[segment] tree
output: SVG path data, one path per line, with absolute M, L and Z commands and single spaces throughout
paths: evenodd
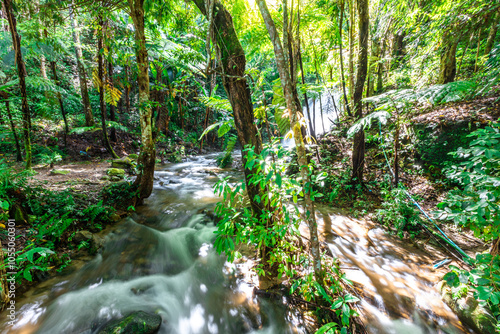
M 323 268 L 322 270 L 317 228 L 314 205 L 311 199 L 308 189 L 308 185 L 311 181 L 309 174 L 305 145 L 298 117 L 300 113 L 300 101 L 298 106 L 292 90 L 293 85 L 291 81 L 290 68 L 286 62 L 285 53 L 274 22 L 269 11 L 265 0 L 257 0 L 257 3 L 272 42 L 277 65 L 281 80 L 281 83 L 290 119 L 290 125 L 292 129 L 295 142 L 302 181 L 304 188 L 304 197 L 307 209 L 306 218 L 310 233 L 310 244 L 313 260 L 313 264 L 315 279 L 321 284 L 324 278 Z M 285 41 L 285 45 L 290 41 Z M 285 33 L 284 38 L 287 38 Z
M 359 20 L 359 53 L 357 74 L 353 97 L 354 113 L 356 119 L 361 119 L 363 114 L 362 105 L 362 98 L 364 86 L 367 74 L 368 56 L 368 39 L 369 23 L 368 0 L 357 0 L 357 5 Z M 352 159 L 352 179 L 362 183 L 363 180 L 363 175 L 365 152 L 365 137 L 364 130 L 360 128 L 354 137 Z
M 148 53 L 146 47 L 145 27 L 144 6 L 144 0 L 128 0 L 128 4 L 135 31 L 135 48 L 138 71 L 139 105 L 141 132 L 141 149 L 138 161 L 138 174 L 134 184 L 138 190 L 138 204 L 142 203 L 144 199 L 150 196 L 153 188 L 155 162 L 156 158 L 156 152 L 153 138 L 152 111 L 150 103 L 149 80 L 149 71 Z
M 114 151 L 109 141 L 107 132 L 106 117 L 105 87 L 104 70 L 104 60 L 103 56 L 104 50 L 104 30 L 105 28 L 102 13 L 99 17 L 99 27 L 100 29 L 98 37 L 98 52 L 97 56 L 98 68 L 98 73 L 97 71 L 98 78 L 97 82 L 99 90 L 99 99 L 101 114 L 101 121 L 103 140 L 103 144 L 110 155 L 114 158 L 119 158 L 117 154 Z
M 455 81 L 456 70 L 456 53 L 459 41 L 459 37 L 456 32 L 452 28 L 443 34 L 442 39 L 442 45 L 440 53 L 440 66 L 438 84 L 444 84 Z
M 79 35 L 77 29 L 77 20 L 74 16 L 74 4 L 72 3 L 69 9 L 70 20 L 72 29 L 72 35 L 74 44 L 75 52 L 75 57 L 77 65 L 78 75 L 83 106 L 85 117 L 85 123 L 87 127 L 95 126 L 94 120 L 91 108 L 88 91 L 87 82 L 87 75 L 83 60 L 82 52 Z
M 234 121 L 236 128 L 238 139 L 243 147 L 248 145 L 253 146 L 256 153 L 260 153 L 262 149 L 262 140 L 255 124 L 251 96 L 245 75 L 246 60 L 244 51 L 240 43 L 234 27 L 231 15 L 223 5 L 217 0 L 192 0 L 201 12 L 209 21 L 213 21 L 215 29 L 220 32 L 215 34 L 216 41 L 218 45 L 218 56 L 222 69 L 221 78 L 231 104 L 234 115 Z M 253 210 L 255 214 L 259 215 L 262 210 L 261 205 L 254 200 L 256 196 L 260 196 L 260 192 L 257 186 L 250 184 L 249 181 L 253 173 L 251 169 L 245 168 L 244 172 L 249 199 Z M 245 165 L 247 157 L 243 156 L 243 164 Z M 210 4 L 214 9 L 210 9 Z
M 25 77 L 27 76 L 26 69 L 21 50 L 21 39 L 18 33 L 16 20 L 12 12 L 11 0 L 3 0 L 4 8 L 11 34 L 15 56 L 21 94 L 22 102 L 23 126 L 23 136 L 26 155 L 26 162 L 25 169 L 30 170 L 31 168 L 32 158 L 30 133 L 31 129 L 31 118 L 28 104 L 26 86 Z

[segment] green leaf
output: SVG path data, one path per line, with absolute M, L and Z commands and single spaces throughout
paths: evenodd
M 337 323 L 333 322 L 323 325 L 319 330 L 314 333 L 317 334 L 334 334 L 337 327 Z

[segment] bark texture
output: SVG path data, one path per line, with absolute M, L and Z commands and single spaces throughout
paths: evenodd
M 216 30 L 215 38 L 218 45 L 218 56 L 222 71 L 222 81 L 232 107 L 234 116 L 234 121 L 239 141 L 243 147 L 250 145 L 254 147 L 257 154 L 262 150 L 262 141 L 254 121 L 254 115 L 250 92 L 245 75 L 246 59 L 244 52 L 235 30 L 231 15 L 227 10 L 218 0 L 214 0 L 214 11 L 213 23 Z M 248 182 L 250 177 L 254 172 L 249 169 L 245 169 L 244 173 L 249 197 L 253 211 L 258 215 L 262 210 L 261 204 L 257 203 L 254 199 L 256 195 L 260 196 L 260 191 L 257 186 L 252 185 Z M 210 20 L 207 14 L 205 0 L 193 0 L 194 4 L 198 7 L 202 14 Z M 247 159 L 243 156 L 243 165 Z
M 368 54 L 369 15 L 368 8 L 368 0 L 357 0 L 357 5 L 359 20 L 359 53 L 357 75 L 353 98 L 354 107 L 356 120 L 363 118 L 362 101 L 363 90 L 367 74 Z M 352 178 L 359 182 L 363 182 L 363 174 L 365 154 L 365 137 L 364 130 L 362 129 L 355 134 L 354 138 L 352 158 L 353 173 Z
M 155 146 L 153 138 L 152 109 L 150 103 L 149 78 L 148 68 L 149 69 L 148 55 L 146 47 L 144 9 L 144 0 L 128 0 L 128 4 L 135 29 L 135 40 L 136 58 L 138 70 L 139 106 L 140 114 L 141 136 L 141 149 L 138 161 L 138 174 L 135 183 L 138 189 L 138 203 L 141 204 L 145 198 L 149 197 L 153 189 L 154 173 L 156 155 Z

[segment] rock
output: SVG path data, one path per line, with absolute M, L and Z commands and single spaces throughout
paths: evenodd
M 441 293 L 442 299 L 457 315 L 461 321 L 469 326 L 478 333 L 486 334 L 495 333 L 496 318 L 492 315 L 490 310 L 480 305 L 478 300 L 476 300 L 471 294 L 461 298 L 454 298 L 452 289 L 445 281 L 441 281 L 438 285 L 438 289 Z
M 53 169 L 50 173 L 50 175 L 66 175 L 70 173 L 70 171 L 68 170 L 63 170 Z
M 92 250 L 96 252 L 103 248 L 105 244 L 105 238 L 97 235 L 93 235 L 91 242 L 91 244 Z
M 73 238 L 73 240 L 76 244 L 80 244 L 83 241 L 89 241 L 93 238 L 93 234 L 91 232 L 84 230 L 77 232 Z
M 118 168 L 109 168 L 106 173 L 110 176 L 117 176 L 123 178 L 125 175 L 125 170 Z
M 108 179 L 112 182 L 118 182 L 122 180 L 124 178 L 120 176 L 110 176 L 110 179 Z
M 129 315 L 120 319 L 112 321 L 105 325 L 98 333 L 101 334 L 153 334 L 158 332 L 162 322 L 162 317 L 156 314 L 148 313 L 142 311 L 138 311 L 132 313 Z
M 117 213 L 112 213 L 109 217 L 111 221 L 115 222 L 119 222 L 117 221 L 121 220 L 120 214 L 119 216 Z
M 127 157 L 130 159 L 137 161 L 138 157 L 138 155 L 136 154 L 129 154 Z
M 134 167 L 134 163 L 131 158 L 126 156 L 122 158 L 113 160 L 112 163 L 112 167 L 119 168 L 130 168 Z
M 111 178 L 107 175 L 103 175 L 101 178 L 101 180 L 108 180 Z

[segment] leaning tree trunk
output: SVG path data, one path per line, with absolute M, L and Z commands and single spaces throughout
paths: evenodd
M 283 92 L 290 115 L 290 124 L 293 131 L 296 146 L 298 161 L 301 167 L 300 172 L 304 187 L 306 190 L 306 185 L 311 182 L 309 174 L 305 146 L 298 117 L 300 110 L 295 101 L 292 89 L 293 89 L 289 67 L 286 62 L 285 53 L 273 20 L 270 14 L 265 0 L 256 0 L 273 45 L 276 61 L 281 80 Z M 324 273 L 321 264 L 319 241 L 316 222 L 314 205 L 308 191 L 304 191 L 304 197 L 307 209 L 306 218 L 310 233 L 310 246 L 313 259 L 313 265 L 315 278 L 318 283 L 322 284 L 324 280 Z M 289 42 L 285 40 L 285 45 Z
M 14 139 L 16 148 L 16 161 L 21 162 L 22 160 L 21 150 L 19 140 L 13 119 L 10 109 L 10 102 L 8 99 L 9 95 L 5 92 L 1 92 L 0 90 L 0 95 L 4 101 L 9 122 Z
M 74 18 L 73 8 L 73 4 L 72 4 L 69 11 L 72 30 L 72 34 L 74 43 L 75 51 L 75 56 L 77 64 L 78 75 L 80 84 L 80 89 L 84 111 L 85 119 L 85 123 L 88 128 L 95 125 L 89 98 L 87 82 L 87 76 L 85 67 L 83 63 L 83 56 L 81 48 L 80 39 L 79 35 L 76 29 L 77 23 L 76 18 Z
M 354 91 L 353 100 L 355 114 L 355 118 L 358 120 L 362 118 L 362 98 L 363 90 L 367 74 L 368 54 L 368 33 L 369 23 L 368 0 L 357 0 L 357 6 L 359 18 L 359 51 L 357 77 Z M 365 155 L 365 137 L 364 130 L 360 129 L 354 136 L 352 159 L 352 179 L 362 183 L 363 180 L 363 171 Z
M 216 40 L 219 46 L 218 51 L 219 62 L 222 67 L 222 81 L 233 110 L 234 121 L 239 141 L 243 147 L 249 145 L 253 147 L 256 153 L 260 153 L 262 149 L 262 141 L 254 121 L 254 116 L 251 95 L 247 82 L 245 73 L 246 61 L 244 51 L 240 43 L 234 27 L 231 15 L 219 0 L 211 0 L 215 2 L 213 22 L 215 30 L 220 32 L 215 34 Z M 257 185 L 250 184 L 249 180 L 254 173 L 254 170 L 245 168 L 244 173 L 249 198 L 254 214 L 258 217 L 262 211 L 262 206 L 254 200 L 257 195 L 260 198 L 261 193 Z M 204 16 L 210 21 L 206 8 L 205 0 L 192 0 Z M 243 165 L 246 165 L 246 156 L 243 156 Z
M 149 78 L 148 68 L 149 69 L 148 55 L 146 47 L 144 11 L 144 0 L 128 0 L 131 15 L 135 30 L 135 42 L 136 58 L 138 69 L 139 105 L 141 132 L 141 149 L 138 161 L 138 174 L 134 184 L 138 187 L 138 203 L 141 204 L 145 198 L 149 197 L 153 188 L 153 183 L 156 154 L 153 137 L 152 110 L 150 103 Z
M 440 68 L 439 75 L 438 84 L 444 84 L 455 81 L 456 69 L 456 54 L 459 38 L 455 36 L 453 31 L 449 31 L 444 33 L 442 40 L 442 46 L 440 58 Z
M 111 155 L 114 158 L 119 158 L 113 149 L 109 141 L 106 124 L 106 105 L 104 97 L 105 92 L 104 79 L 104 72 L 103 47 L 103 43 L 104 33 L 102 30 L 104 29 L 104 25 L 102 17 L 99 17 L 99 22 L 101 29 L 98 39 L 98 55 L 97 59 L 98 63 L 99 90 L 99 98 L 101 114 L 101 122 L 103 138 L 103 143 L 106 149 Z
M 21 45 L 20 41 L 21 39 L 17 31 L 17 27 L 16 20 L 11 10 L 11 0 L 3 0 L 5 13 L 8 21 L 14 48 L 15 51 L 16 63 L 19 79 L 20 89 L 22 101 L 23 127 L 23 136 L 26 155 L 26 162 L 25 169 L 30 170 L 31 168 L 32 158 L 30 134 L 31 126 L 31 118 L 27 98 L 26 81 L 25 83 L 26 69 L 21 50 Z

